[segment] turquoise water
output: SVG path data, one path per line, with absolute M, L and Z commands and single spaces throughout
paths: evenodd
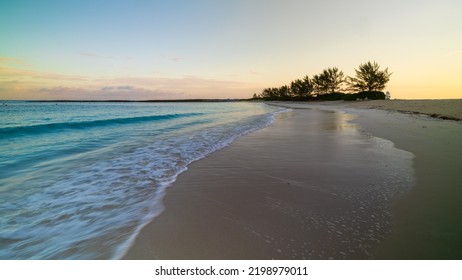
M 278 109 L 263 104 L 242 102 L 210 103 L 76 103 L 19 102 L 8 101 L 0 109 L 0 259 L 118 259 L 125 253 L 141 228 L 164 210 L 161 201 L 166 187 L 173 182 L 178 174 L 186 170 L 188 164 L 226 146 L 236 138 L 271 124 Z

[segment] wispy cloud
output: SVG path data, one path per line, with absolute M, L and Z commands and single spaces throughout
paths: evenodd
M 128 56 L 118 57 L 106 55 L 96 53 L 92 52 L 77 52 L 76 54 L 80 56 L 82 56 L 99 59 L 104 59 L 113 60 L 117 59 L 124 60 L 134 60 L 134 57 L 132 56 Z
M 253 84 L 231 80 L 218 80 L 192 76 L 174 77 L 170 78 L 150 76 L 138 77 L 101 77 L 78 75 L 72 75 L 32 70 L 26 70 L 13 67 L 0 67 L 0 99 L 99 99 L 128 99 L 132 100 L 143 99 L 166 99 L 189 98 L 224 98 L 247 97 L 253 92 L 260 89 L 260 86 Z
M 108 56 L 94 53 L 90 52 L 77 52 L 78 55 L 89 57 L 105 59 L 114 59 L 114 57 L 112 56 Z
M 18 62 L 21 62 L 21 60 L 16 58 L 6 57 L 0 57 L 0 63 Z
M 135 89 L 133 86 L 125 85 L 127 86 L 106 86 L 101 88 L 101 90 L 106 91 L 131 91 Z
M 172 90 L 180 92 L 184 92 L 192 97 L 196 96 L 201 96 L 213 98 L 226 97 L 241 93 L 247 90 L 253 90 L 260 87 L 253 84 L 230 80 L 221 80 L 209 79 L 193 76 L 184 76 L 179 78 L 149 77 L 123 77 L 99 79 L 97 82 L 109 84 L 130 84 L 148 88 L 154 88 L 164 90 Z
M 0 57 L 0 65 L 17 65 L 26 66 L 30 66 L 29 64 L 25 63 L 22 59 L 9 57 Z
M 27 70 L 10 67 L 0 67 L 0 75 L 4 77 L 12 77 L 33 78 L 37 79 L 56 80 L 66 80 L 87 81 L 89 77 L 73 75 L 60 74 L 48 72 L 39 71 L 31 70 Z
M 130 100 L 175 99 L 182 98 L 184 97 L 183 93 L 153 90 L 131 86 L 104 87 L 97 89 L 89 89 L 78 87 L 72 87 L 56 86 L 58 87 L 40 88 L 35 91 L 41 95 L 43 99 L 51 99 L 94 100 Z
M 164 59 L 176 62 L 178 62 L 182 61 L 186 58 L 176 55 L 171 55 L 163 54 L 162 57 Z
M 450 57 L 460 55 L 462 54 L 462 50 L 454 50 L 446 54 L 446 57 Z

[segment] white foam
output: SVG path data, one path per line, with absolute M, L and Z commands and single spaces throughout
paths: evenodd
M 0 258 L 14 259 L 119 259 L 125 254 L 143 227 L 163 211 L 162 199 L 166 190 L 187 167 L 191 163 L 227 146 L 237 138 L 267 126 L 274 122 L 274 113 L 259 114 L 216 123 L 202 124 L 186 126 L 180 123 L 185 128 L 178 132 L 173 129 L 147 137 L 147 136 L 131 138 L 123 142 L 110 143 L 107 147 L 70 156 L 65 159 L 55 159 L 49 162 L 40 162 L 37 166 L 40 174 L 32 174 L 21 181 L 24 186 L 23 197 L 16 197 L 3 204 L 4 208 L 15 217 L 3 217 L 2 224 L 6 226 L 0 231 L 0 239 L 3 249 Z
M 164 208 L 162 204 L 162 200 L 166 193 L 166 189 L 173 183 L 174 183 L 179 175 L 187 170 L 187 166 L 193 162 L 204 158 L 208 155 L 229 145 L 236 139 L 255 131 L 271 125 L 275 119 L 275 114 L 283 113 L 291 111 L 291 109 L 281 109 L 263 118 L 257 119 L 256 116 L 253 120 L 249 120 L 240 126 L 217 127 L 207 130 L 198 132 L 195 137 L 199 138 L 202 140 L 213 139 L 210 135 L 218 135 L 222 136 L 222 140 L 215 143 L 212 143 L 215 141 L 209 141 L 210 146 L 206 147 L 199 147 L 203 148 L 202 153 L 197 154 L 195 157 L 191 157 L 182 168 L 167 180 L 161 184 L 156 197 L 152 204 L 158 206 L 155 211 L 150 212 L 149 215 L 145 216 L 144 221 L 137 227 L 129 238 L 117 248 L 113 256 L 114 259 L 120 259 L 126 254 L 143 228 L 148 224 L 156 217 L 161 214 Z M 257 122 L 251 122 L 257 120 Z

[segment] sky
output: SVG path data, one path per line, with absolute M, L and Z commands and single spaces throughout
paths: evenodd
M 328 67 L 337 67 L 347 75 L 353 76 L 355 68 L 368 61 L 374 61 L 393 73 L 387 88 L 393 98 L 406 99 L 427 99 L 462 98 L 462 0 L 419 1 L 393 0 L 384 1 L 296 0 L 199 0 L 195 1 L 117 0 L 1 0 L 0 5 L 0 100 L 75 99 L 103 100 L 116 99 L 138 100 L 157 99 L 210 98 L 248 98 L 265 88 L 285 85 L 296 79 L 317 74 Z

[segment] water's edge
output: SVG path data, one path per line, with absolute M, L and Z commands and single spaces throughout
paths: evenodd
M 200 160 L 205 159 L 211 154 L 225 148 L 230 145 L 236 140 L 241 137 L 245 136 L 249 134 L 265 128 L 273 124 L 275 120 L 275 115 L 290 111 L 292 110 L 290 109 L 277 106 L 279 109 L 271 114 L 271 118 L 264 124 L 258 127 L 245 131 L 238 135 L 236 135 L 227 141 L 223 143 L 215 149 L 210 151 L 209 152 L 189 161 L 184 168 L 175 174 L 169 181 L 165 182 L 160 186 L 155 199 L 152 203 L 159 207 L 158 211 L 152 213 L 147 217 L 146 217 L 144 222 L 139 225 L 134 231 L 127 241 L 120 245 L 114 254 L 112 259 L 119 259 L 123 258 L 130 249 L 135 241 L 137 237 L 144 227 L 150 223 L 157 217 L 162 214 L 165 208 L 162 202 L 167 193 L 167 189 L 172 186 L 180 175 L 188 170 L 188 166 L 193 163 Z

